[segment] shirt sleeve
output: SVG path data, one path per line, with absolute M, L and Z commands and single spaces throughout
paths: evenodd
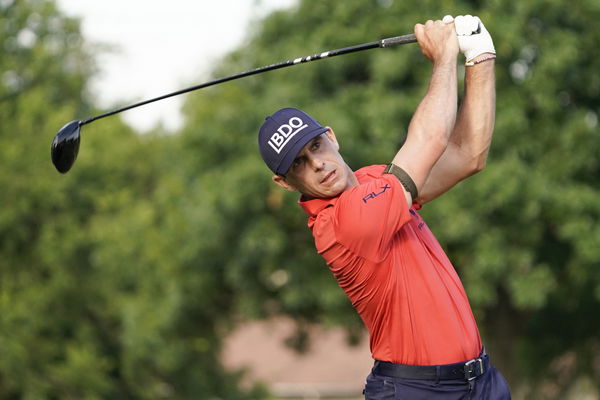
M 341 244 L 357 254 L 373 261 L 381 260 L 386 254 L 395 235 L 410 219 L 409 207 L 406 201 L 404 190 L 395 176 L 386 174 L 378 178 L 352 188 L 344 192 L 340 197 L 335 210 L 335 230 L 336 238 Z

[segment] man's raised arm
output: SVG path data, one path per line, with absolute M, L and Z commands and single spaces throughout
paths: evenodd
M 464 179 L 482 170 L 485 166 L 494 128 L 496 99 L 494 65 L 495 51 L 491 37 L 479 19 L 471 16 L 460 16 L 454 21 L 458 37 L 459 46 L 466 58 L 465 75 L 465 92 L 456 123 L 445 151 L 432 169 L 416 201 L 423 204 L 441 195 Z
M 431 77 L 427 91 L 417 108 L 409 125 L 406 141 L 397 153 L 392 162 L 396 166 L 408 176 L 407 180 L 412 182 L 413 190 L 409 190 L 405 184 L 405 196 L 408 204 L 411 205 L 413 195 L 422 189 L 432 168 L 446 149 L 450 135 L 456 122 L 457 96 L 456 58 L 458 54 L 459 46 L 454 26 L 439 20 L 435 21 L 429 20 L 424 25 L 420 24 L 415 25 L 415 34 L 424 55 L 431 60 L 433 64 Z M 399 176 L 404 185 L 406 180 Z

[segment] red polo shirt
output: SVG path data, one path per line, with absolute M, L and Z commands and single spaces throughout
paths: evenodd
M 403 188 L 395 176 L 383 173 L 384 165 L 361 168 L 355 173 L 360 184 L 347 190 L 337 197 L 329 199 L 300 200 L 300 204 L 309 216 L 308 225 L 314 236 L 317 250 L 325 259 L 330 269 L 358 312 L 369 331 L 373 359 L 411 365 L 430 365 L 447 364 L 471 359 L 479 355 L 482 347 L 480 336 L 465 291 L 455 270 L 439 244 L 417 211 L 418 205 L 409 208 L 406 203 Z

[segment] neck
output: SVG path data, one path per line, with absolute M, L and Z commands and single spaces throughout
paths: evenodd
M 345 189 L 343 190 L 347 190 L 351 188 L 352 187 L 360 185 L 358 179 L 352 170 L 347 164 L 346 167 L 346 168 L 348 172 L 348 177 L 349 177 L 347 185 Z

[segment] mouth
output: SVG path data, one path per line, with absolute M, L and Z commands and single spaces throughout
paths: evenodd
M 327 184 L 332 182 L 336 175 L 336 170 L 334 169 L 326 174 L 324 178 L 320 181 L 320 184 Z

